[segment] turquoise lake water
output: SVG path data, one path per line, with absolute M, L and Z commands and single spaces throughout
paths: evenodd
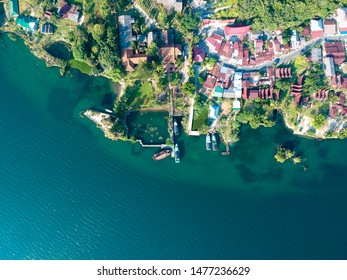
M 231 148 L 232 157 L 221 157 L 219 153 L 205 151 L 204 138 L 180 138 L 182 157 L 180 165 L 169 159 L 155 163 L 151 157 L 156 150 L 146 149 L 124 142 L 116 142 L 106 139 L 90 120 L 79 118 L 80 111 L 92 106 L 105 107 L 114 87 L 105 79 L 91 77 L 77 73 L 61 78 L 57 68 L 46 68 L 43 62 L 32 56 L 20 40 L 12 41 L 0 34 L 0 144 L 0 259 L 347 259 L 347 141 L 340 140 L 319 142 L 294 136 L 280 124 L 270 129 L 253 130 L 243 127 L 240 141 Z M 301 153 L 308 170 L 290 163 L 278 164 L 273 158 L 277 144 L 291 145 Z

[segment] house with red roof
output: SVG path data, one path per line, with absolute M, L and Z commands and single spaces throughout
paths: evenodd
M 343 43 L 340 41 L 335 41 L 333 42 L 326 42 L 323 44 L 324 48 L 324 53 L 327 57 L 331 57 L 334 59 L 334 63 L 337 64 L 342 64 L 345 60 L 345 53 Z
M 206 42 L 211 52 L 215 52 L 216 53 L 220 50 L 224 37 L 220 35 L 216 34 L 214 34 L 212 35 L 206 39 Z
M 327 101 L 329 96 L 329 90 L 321 89 L 320 89 L 316 92 L 318 93 L 314 93 L 313 96 L 314 99 L 322 101 Z
M 59 6 L 58 12 L 59 16 L 65 19 L 68 19 L 75 22 L 78 22 L 80 16 L 80 12 L 78 10 L 78 6 L 74 4 L 69 4 L 65 1 L 62 1 Z
M 258 53 L 263 51 L 264 41 L 262 39 L 258 39 L 254 41 L 254 47 L 255 53 Z
M 216 77 L 218 76 L 220 72 L 221 66 L 219 63 L 216 63 L 214 67 L 210 72 L 210 75 L 212 75 Z
M 203 86 L 207 89 L 209 90 L 213 90 L 215 86 L 216 82 L 216 77 L 212 76 L 213 75 L 208 75 L 208 76 Z
M 336 30 L 337 30 L 336 26 L 336 22 L 333 20 L 324 20 L 323 24 L 324 28 L 324 36 L 331 36 L 336 34 Z
M 250 88 L 249 93 L 248 99 L 255 99 L 259 97 L 259 90 L 257 89 L 251 89 Z
M 302 36 L 307 37 L 309 37 L 311 33 L 310 26 L 305 26 L 303 29 L 302 34 L 301 32 Z
M 251 31 L 251 26 L 225 26 L 224 28 L 225 36 L 229 37 L 234 36 L 238 36 L 243 39 L 246 39 L 247 37 L 247 35 L 249 35 Z
M 232 43 L 229 41 L 226 42 L 223 42 L 219 50 L 218 54 L 219 54 L 224 57 L 229 59 L 229 57 L 230 59 L 234 50 Z

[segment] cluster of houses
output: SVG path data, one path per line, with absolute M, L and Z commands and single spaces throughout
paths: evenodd
M 313 62 L 322 62 L 326 77 L 330 82 L 331 87 L 338 89 L 347 89 L 347 79 L 340 74 L 336 73 L 336 68 L 346 61 L 344 42 L 328 37 L 336 35 L 347 35 L 347 8 L 338 8 L 331 18 L 324 20 L 320 18 L 312 19 L 309 25 L 305 27 L 301 33 L 294 30 L 286 45 L 284 42 L 281 31 L 275 32 L 269 37 L 265 32 L 251 32 L 251 26 L 245 26 L 235 25 L 235 20 L 219 20 L 207 19 L 202 21 L 202 28 L 207 30 L 212 29 L 212 33 L 207 35 L 204 42 L 208 48 L 208 52 L 219 56 L 219 60 L 222 64 L 217 63 L 213 69 L 209 72 L 203 86 L 203 91 L 212 96 L 218 98 L 253 99 L 258 98 L 265 99 L 270 98 L 279 99 L 279 91 L 275 91 L 273 87 L 276 79 L 292 78 L 292 67 L 279 67 L 275 69 L 267 67 L 265 76 L 261 75 L 256 71 L 245 71 L 235 70 L 224 65 L 229 64 L 237 66 L 255 66 L 271 60 L 280 55 L 296 49 L 305 44 L 308 39 L 326 38 L 322 43 L 321 47 L 313 47 L 309 59 Z M 307 106 L 311 97 L 303 97 L 303 90 L 304 76 L 300 76 L 292 86 L 291 94 L 294 98 L 294 102 L 299 106 Z M 320 89 L 312 95 L 313 100 L 327 101 L 329 97 L 329 90 Z M 193 57 L 193 62 L 202 62 L 206 55 L 199 46 L 194 46 Z M 341 110 L 342 114 L 347 114 L 347 109 L 344 105 L 344 99 L 340 99 L 339 103 L 332 105 L 332 116 L 336 110 Z
M 20 14 L 19 8 L 19 4 L 18 0 L 10 0 L 10 9 L 9 14 L 11 18 L 16 18 L 16 24 L 22 27 L 25 31 L 33 33 L 37 32 L 39 29 L 39 19 L 33 17 Z M 73 4 L 69 4 L 64 0 L 59 4 L 57 14 L 62 18 L 67 19 L 77 23 L 80 18 L 79 6 Z M 42 34 L 53 34 L 55 29 L 54 25 L 48 22 L 46 22 L 41 24 L 41 28 L 40 30 Z M 53 13 L 52 11 L 45 11 L 44 16 L 49 21 Z
M 118 17 L 120 37 L 120 41 L 122 62 L 128 72 L 135 70 L 136 66 L 145 61 L 148 61 L 149 56 L 146 52 L 147 47 L 151 45 L 152 42 L 156 42 L 158 33 L 151 31 L 146 35 L 139 35 L 134 32 L 132 26 L 135 22 L 135 19 L 130 15 L 123 15 Z M 182 45 L 174 43 L 174 31 L 171 29 L 167 30 L 161 30 L 162 44 L 158 51 L 159 55 L 162 59 L 164 66 L 165 72 L 172 72 L 176 71 L 175 64 L 177 58 L 182 55 Z

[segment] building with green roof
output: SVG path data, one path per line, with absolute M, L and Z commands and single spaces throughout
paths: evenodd
M 16 21 L 17 24 L 21 26 L 24 30 L 32 32 L 36 32 L 38 29 L 38 20 L 34 18 L 27 16 L 19 15 Z
M 10 16 L 11 18 L 19 15 L 19 4 L 18 0 L 10 0 Z

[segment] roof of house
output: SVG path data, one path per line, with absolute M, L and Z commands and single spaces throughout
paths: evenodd
M 323 61 L 324 69 L 326 77 L 331 77 L 335 75 L 335 66 L 334 61 L 332 57 L 327 57 L 323 58 Z
M 235 19 L 228 19 L 224 20 L 214 19 L 202 19 L 202 24 L 205 25 L 211 24 L 218 25 L 224 25 L 233 24 L 235 21 Z
M 41 29 L 41 33 L 46 34 L 53 34 L 54 32 L 54 26 L 52 24 L 45 22 L 47 23 L 42 24 Z
M 221 69 L 221 65 L 218 63 L 216 63 L 214 67 L 210 72 L 210 74 L 216 77 L 219 75 Z
M 250 30 L 251 26 L 238 26 L 240 27 L 232 26 L 225 26 L 224 29 L 226 36 L 237 35 L 244 35 L 250 32 Z
M 318 19 L 312 19 L 310 22 L 310 28 L 311 32 L 318 31 L 322 31 L 324 30 L 323 23 L 322 19 L 320 18 Z
M 221 47 L 219 51 L 219 54 L 227 58 L 231 58 L 232 53 L 233 51 L 233 47 L 230 41 L 222 43 Z
M 127 71 L 131 71 L 135 70 L 135 68 L 140 62 L 147 61 L 148 59 L 148 55 L 146 54 L 137 54 L 131 49 L 126 49 L 122 51 L 122 61 L 125 66 L 126 70 Z
M 333 20 L 325 20 L 323 24 L 324 24 L 324 34 L 335 34 L 336 32 L 336 22 Z
M 60 5 L 59 9 L 58 10 L 58 14 L 62 17 L 73 21 L 78 22 L 79 16 L 80 14 L 78 10 L 78 6 L 73 4 L 68 4 L 67 2 L 63 1 Z
M 219 110 L 219 106 L 215 105 L 216 106 L 211 106 L 210 104 L 209 109 L 209 117 L 207 117 L 211 120 L 216 120 L 218 118 Z
M 249 99 L 254 99 L 259 97 L 259 90 L 257 89 L 251 89 L 249 92 Z
M 327 56 L 331 56 L 334 58 L 334 62 L 337 64 L 340 64 L 344 62 L 345 60 L 345 55 L 343 43 L 339 41 L 335 41 L 333 42 L 326 42 L 325 41 L 324 46 Z
M 206 54 L 203 50 L 196 45 L 194 45 L 193 48 L 193 61 L 196 62 L 200 62 L 204 61 Z
M 162 58 L 162 62 L 165 64 L 171 63 L 175 63 L 177 57 L 182 54 L 182 47 L 181 45 L 177 45 L 173 46 L 173 45 L 171 46 L 164 46 L 159 49 L 159 54 Z
M 131 15 L 123 15 L 118 17 L 118 21 L 119 27 L 120 37 L 119 35 L 120 40 L 121 50 L 129 48 L 131 48 L 131 41 L 135 39 L 132 34 L 132 24 L 135 22 L 134 17 L 133 19 Z
M 19 15 L 16 21 L 17 24 L 24 28 L 32 31 L 36 31 L 37 29 L 38 20 L 34 18 L 28 16 L 20 15 Z
M 224 91 L 223 87 L 219 86 L 217 86 L 214 88 L 213 95 L 215 97 L 222 97 L 224 92 Z
M 208 89 L 213 89 L 216 83 L 216 78 L 214 76 L 208 75 L 208 76 L 203 86 Z
M 235 99 L 233 102 L 232 108 L 234 109 L 232 110 L 240 110 L 241 104 L 239 100 Z
M 213 34 L 213 35 L 207 38 L 206 41 L 210 44 L 211 44 L 215 51 L 218 52 L 221 46 L 223 38 L 222 36 L 215 34 Z
M 183 7 L 183 1 L 181 0 L 157 0 L 155 1 L 162 4 L 167 8 L 172 8 L 177 11 L 180 12 L 182 11 Z
M 302 35 L 303 36 L 309 36 L 311 32 L 310 30 L 310 26 L 306 26 L 303 28 Z
M 323 36 L 324 32 L 323 30 L 318 30 L 316 31 L 312 31 L 311 34 L 311 39 L 313 39 L 318 38 Z
M 10 17 L 18 16 L 19 14 L 19 5 L 18 0 L 10 0 Z

